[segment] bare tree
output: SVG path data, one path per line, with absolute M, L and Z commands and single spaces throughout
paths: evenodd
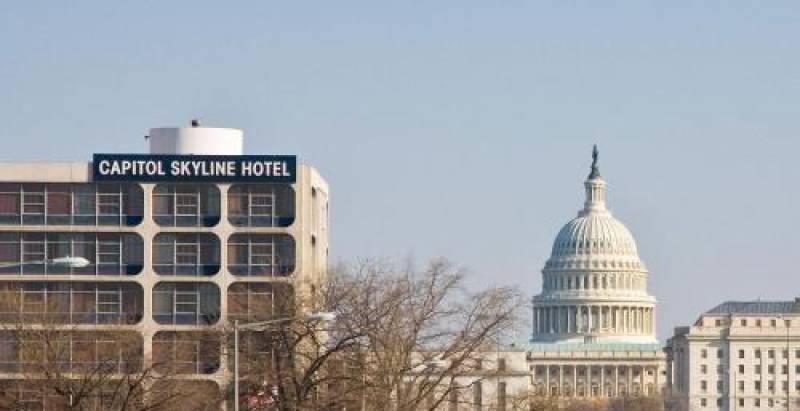
M 186 407 L 192 400 L 197 404 L 219 404 L 219 398 L 214 398 L 212 389 L 189 390 L 191 382 L 181 381 L 172 357 L 145 361 L 142 335 L 133 326 L 125 325 L 126 321 L 101 326 L 76 324 L 66 319 L 58 301 L 48 301 L 36 306 L 35 310 L 30 309 L 31 302 L 22 301 L 14 289 L 8 286 L 0 294 L 0 311 L 2 318 L 0 330 L 0 371 L 4 374 L 0 382 L 0 409 L 23 410 L 116 410 L 203 409 L 199 406 Z M 26 302 L 26 310 L 21 309 Z
M 518 319 L 518 309 L 525 303 L 520 293 L 512 288 L 494 287 L 478 292 L 468 292 L 464 283 L 465 273 L 443 260 L 436 260 L 419 270 L 408 264 L 400 268 L 372 261 L 364 261 L 355 265 L 332 270 L 329 283 L 323 291 L 325 307 L 337 315 L 333 324 L 321 324 L 299 319 L 281 323 L 267 332 L 274 351 L 263 358 L 270 363 L 262 368 L 265 382 L 279 391 L 279 400 L 270 407 L 284 409 L 374 409 L 377 405 L 395 410 L 434 409 L 453 397 L 452 392 L 466 390 L 475 380 L 470 378 L 479 359 L 498 344 L 501 333 L 513 327 Z

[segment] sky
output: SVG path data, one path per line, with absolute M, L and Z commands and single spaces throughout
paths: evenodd
M 151 127 L 184 125 L 198 117 L 204 125 L 244 129 L 247 154 L 294 154 L 323 173 L 331 187 L 331 255 L 336 262 L 365 258 L 447 258 L 469 271 L 471 286 L 517 285 L 529 296 L 541 291 L 541 272 L 557 231 L 581 209 L 592 144 L 600 145 L 600 170 L 608 183 L 608 207 L 633 233 L 650 274 L 649 289 L 658 299 L 658 332 L 663 341 L 675 326 L 692 323 L 700 313 L 726 300 L 787 299 L 800 295 L 800 277 L 797 270 L 800 164 L 800 3 L 788 1 L 622 2 L 442 1 L 431 2 L 277 1 L 0 2 L 0 160 L 89 160 L 94 152 L 146 152 L 144 136 Z

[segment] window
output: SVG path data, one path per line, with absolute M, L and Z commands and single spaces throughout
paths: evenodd
M 291 274 L 294 270 L 295 264 L 295 243 L 293 237 L 283 234 L 275 235 L 247 234 L 234 234 L 228 239 L 228 270 L 235 275 L 258 276 L 282 276 Z
M 771 319 L 773 320 L 770 320 L 770 323 L 771 327 L 776 327 L 777 325 L 777 321 L 775 319 Z
M 768 374 L 775 374 L 775 365 L 770 365 L 772 364 L 768 365 Z
M 56 323 L 73 324 L 135 324 L 141 319 L 143 302 L 143 292 L 140 285 L 130 282 L 97 283 L 89 282 L 68 282 L 64 281 L 46 282 L 23 282 L 5 282 L 0 290 L 0 322 L 18 321 L 20 317 L 24 320 L 34 322 L 46 320 Z
M 740 321 L 740 325 L 744 327 L 747 326 L 747 319 L 741 319 Z
M 0 267 L 0 273 L 15 274 L 72 274 L 95 275 L 130 275 L 137 274 L 142 270 L 143 260 L 142 239 L 136 233 L 101 233 L 55 232 L 0 232 L 0 261 L 7 263 L 5 267 Z M 45 265 L 44 261 L 66 256 L 84 257 L 90 263 L 85 267 L 67 267 L 50 263 Z
M 293 223 L 295 212 L 295 193 L 291 186 L 279 184 L 241 184 L 231 186 L 228 192 L 228 217 L 231 224 L 235 226 L 250 226 L 287 227 Z
M 153 314 L 155 321 L 161 324 L 215 324 L 219 318 L 220 312 L 220 293 L 216 285 L 209 283 L 175 283 L 163 282 L 157 284 L 153 290 Z
M 738 390 L 741 391 L 739 392 L 744 391 L 745 387 L 745 382 L 743 381 L 738 381 Z
M 738 358 L 742 359 L 745 358 L 745 351 L 741 349 L 739 350 L 738 351 Z
M 761 365 L 755 365 L 755 374 L 760 374 L 762 373 L 762 369 Z
M 716 383 L 716 389 L 717 393 L 722 393 L 723 391 L 723 381 L 719 380 Z
M 506 382 L 497 382 L 497 401 L 499 410 L 506 410 Z
M 745 372 L 745 366 L 743 364 L 739 364 L 738 366 L 738 370 L 739 374 L 744 374 Z
M 775 357 L 775 350 L 771 349 L 769 350 L 768 351 L 768 358 L 770 359 L 774 359 Z
M 156 223 L 162 226 L 179 226 L 186 227 L 193 226 L 200 227 L 204 226 L 208 227 L 218 224 L 220 217 L 220 193 L 216 185 L 182 184 L 160 184 L 153 189 L 153 218 Z
M 787 375 L 789 370 L 789 366 L 787 365 L 782 365 L 782 372 L 780 372 L 784 375 Z
M 270 319 L 276 316 L 290 316 L 292 308 L 291 302 L 294 297 L 293 289 L 290 285 L 277 283 L 272 284 L 256 283 L 235 283 L 230 285 L 227 292 L 228 300 L 228 315 L 231 320 L 237 319 L 241 321 L 261 321 Z
M 707 406 L 707 402 L 706 398 L 701 398 L 700 401 L 700 405 L 701 407 L 705 407 Z
M 214 275 L 219 271 L 220 249 L 219 241 L 215 235 L 208 233 L 199 234 L 161 233 L 156 236 L 153 242 L 153 267 L 155 272 L 161 275 Z
M 760 407 L 760 399 L 756 398 L 755 400 L 754 398 L 754 406 L 756 407 Z
M 473 384 L 473 404 L 476 408 L 477 409 L 482 406 L 482 388 L 481 383 L 482 382 L 478 381 Z
M 153 356 L 154 368 L 160 372 L 166 372 L 170 371 L 179 374 L 213 374 L 220 366 L 220 340 L 212 334 L 207 334 L 199 332 L 188 332 L 160 331 L 153 336 Z
M 700 382 L 700 386 L 701 392 L 706 392 L 707 390 L 707 381 L 705 380 L 701 380 Z
M 701 358 L 705 359 L 706 357 L 707 359 L 707 350 L 705 349 L 701 349 Z
M 754 381 L 754 389 L 758 392 L 760 392 L 762 388 L 762 386 L 761 381 Z
M 722 359 L 724 357 L 722 349 L 717 349 L 717 353 L 716 356 L 718 359 Z
M 505 358 L 499 358 L 497 364 L 497 370 L 500 371 L 506 371 L 506 362 Z
M 701 364 L 700 366 L 700 370 L 702 374 L 706 374 L 707 372 L 707 365 L 705 364 Z
M 761 351 L 760 349 L 756 349 L 754 352 L 755 358 L 760 359 L 761 357 Z

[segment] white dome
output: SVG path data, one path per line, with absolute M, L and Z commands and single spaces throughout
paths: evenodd
M 554 241 L 550 257 L 545 265 L 545 269 L 597 268 L 602 269 L 645 269 L 638 256 L 636 243 L 630 231 L 620 221 L 613 217 L 605 205 L 605 182 L 595 169 L 584 184 L 586 189 L 586 201 L 582 210 L 560 230 Z
M 610 255 L 638 257 L 635 241 L 627 228 L 608 213 L 602 214 L 590 213 L 575 218 L 567 223 L 560 231 L 556 237 L 552 250 L 551 258 L 558 257 L 594 255 Z
M 605 205 L 605 193 L 606 185 L 597 168 L 597 152 L 595 147 L 591 172 L 585 182 L 586 200 L 578 215 L 564 225 L 558 233 L 553 244 L 551 255 L 542 271 L 542 292 L 533 297 L 533 330 L 532 341 L 554 343 L 574 342 L 625 343 L 655 344 L 655 311 L 656 299 L 647 292 L 648 271 L 639 258 L 636 243 L 630 231 L 612 215 Z

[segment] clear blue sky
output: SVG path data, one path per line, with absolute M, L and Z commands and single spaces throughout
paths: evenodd
M 800 276 L 797 271 L 800 164 L 800 6 L 795 2 L 493 2 L 457 1 L 428 2 L 266 1 L 238 2 L 69 2 L 5 1 L 0 4 L 0 159 L 88 160 L 92 152 L 145 152 L 143 136 L 149 127 L 184 124 L 198 115 L 206 125 L 244 128 L 248 153 L 295 153 L 321 171 L 332 185 L 332 256 L 345 260 L 366 256 L 446 256 L 472 270 L 476 284 L 519 284 L 530 295 L 540 292 L 540 272 L 556 232 L 582 206 L 582 182 L 589 169 L 591 143 L 599 143 L 601 169 L 610 186 L 609 201 L 614 214 L 630 227 L 651 273 L 650 289 L 659 299 L 659 333 L 663 339 L 673 326 L 693 322 L 699 312 L 727 299 L 788 299 L 800 294 Z

